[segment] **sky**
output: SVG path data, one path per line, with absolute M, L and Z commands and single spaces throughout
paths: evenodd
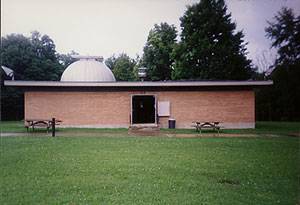
M 30 33 L 35 30 L 39 31 L 42 35 L 46 34 L 53 40 L 56 46 L 56 51 L 61 54 L 69 53 L 73 50 L 82 55 L 90 55 L 103 56 L 105 60 L 114 54 L 118 55 L 123 52 L 135 59 L 137 55 L 141 56 L 150 30 L 157 24 L 164 22 L 175 25 L 180 34 L 180 18 L 186 10 L 186 5 L 192 5 L 200 0 L 25 0 L 1 0 L 1 37 L 14 33 L 30 36 Z M 300 0 L 225 0 L 233 22 L 237 23 L 237 31 L 243 30 L 245 36 L 243 41 L 248 42 L 247 48 L 248 54 L 248 58 L 254 60 L 265 51 L 269 52 L 271 41 L 265 37 L 265 28 L 282 6 L 292 7 L 297 16 L 300 12 Z

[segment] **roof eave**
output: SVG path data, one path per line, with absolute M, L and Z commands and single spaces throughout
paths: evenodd
M 264 86 L 273 85 L 273 81 L 267 80 L 269 81 L 182 81 L 164 81 L 154 82 L 146 81 L 140 82 L 142 81 L 134 82 L 72 82 L 50 81 L 15 81 L 8 80 L 4 81 L 4 86 L 27 87 L 215 87 L 238 86 Z

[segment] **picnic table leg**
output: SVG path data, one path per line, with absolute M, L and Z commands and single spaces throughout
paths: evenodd
M 55 137 L 55 118 L 52 118 L 52 137 Z

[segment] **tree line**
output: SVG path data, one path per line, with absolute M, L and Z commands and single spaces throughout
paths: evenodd
M 113 55 L 104 62 L 113 72 L 117 81 L 138 81 L 137 68 L 142 67 L 147 67 L 147 80 L 152 81 L 175 80 L 195 80 L 199 79 L 214 80 L 241 80 L 256 79 L 260 80 L 265 78 L 265 72 L 261 73 L 257 72 L 258 68 L 252 64 L 251 60 L 247 59 L 246 43 L 243 39 L 244 35 L 242 31 L 237 31 L 235 23 L 231 21 L 231 15 L 227 11 L 227 7 L 224 0 L 202 0 L 198 3 L 189 5 L 180 20 L 181 32 L 179 36 L 176 27 L 165 22 L 155 25 L 150 31 L 141 57 L 131 58 L 125 53 Z M 278 55 L 273 65 L 274 71 L 266 78 L 274 80 L 274 86 L 256 89 L 256 115 L 258 120 L 300 120 L 299 101 L 300 88 L 299 83 L 299 53 L 300 17 L 295 17 L 292 9 L 282 8 L 268 24 L 265 35 L 272 40 L 272 47 L 277 48 Z M 12 34 L 1 38 L 2 49 L 1 54 L 2 64 L 13 69 L 17 80 L 59 80 L 64 69 L 74 61 L 70 55 L 79 54 L 74 51 L 68 54 L 60 54 L 56 52 L 54 43 L 48 35 L 41 36 L 40 32 L 34 31 L 29 38 L 19 34 Z M 23 119 L 23 96 L 20 90 L 3 86 L 3 80 L 8 78 L 1 70 L 1 120 L 8 120 Z
M 256 90 L 256 109 L 257 113 L 256 115 L 259 120 L 270 120 L 293 121 L 300 121 L 300 16 L 296 17 L 292 9 L 284 7 L 275 15 L 272 21 L 268 21 L 268 26 L 265 30 L 266 32 L 266 36 L 272 40 L 272 47 L 277 49 L 277 57 L 272 67 L 273 71 L 267 79 L 273 80 L 274 84 L 272 87 L 268 87 Z
M 33 31 L 30 37 L 26 37 L 20 34 L 12 34 L 1 38 L 1 63 L 2 65 L 12 69 L 16 80 L 50 80 L 55 81 L 60 80 L 61 75 L 66 67 L 75 61 L 71 57 L 71 55 L 79 54 L 73 51 L 69 54 L 58 54 L 55 49 L 55 45 L 52 39 L 47 35 L 41 35 L 38 31 Z M 4 86 L 4 80 L 10 80 L 10 77 L 6 75 L 1 68 L 1 120 L 19 120 L 24 118 L 24 96 L 22 90 L 11 87 Z
M 147 40 L 143 50 L 143 56 L 134 63 L 129 69 L 133 74 L 128 76 L 127 80 L 134 80 L 136 75 L 136 67 L 147 67 L 147 80 L 155 81 L 168 80 L 208 79 L 211 80 L 243 80 L 250 79 L 255 70 L 251 65 L 251 61 L 246 58 L 246 50 L 242 31 L 235 32 L 236 24 L 231 21 L 231 15 L 227 13 L 227 7 L 224 0 L 202 0 L 200 3 L 188 6 L 186 11 L 180 19 L 181 33 L 179 36 L 175 26 L 164 22 L 159 25 L 155 24 L 153 29 L 150 30 Z M 118 57 L 113 56 L 106 61 L 107 65 L 117 64 L 118 61 L 124 61 L 125 54 L 122 54 Z M 128 67 L 110 67 L 115 74 L 118 81 L 119 73 L 128 72 Z M 181 40 L 177 43 L 177 37 Z M 126 61 L 135 61 L 129 59 Z M 121 68 L 125 70 L 120 72 Z

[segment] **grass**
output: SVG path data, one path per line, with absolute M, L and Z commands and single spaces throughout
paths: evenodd
M 283 134 L 300 133 L 300 122 L 256 122 L 256 128 L 254 129 L 220 129 L 220 133 L 233 134 Z M 161 129 L 163 133 L 172 134 L 190 134 L 199 133 L 194 129 Z M 201 132 L 204 133 L 210 133 L 215 134 L 215 132 L 211 132 L 213 131 L 208 129 Z
M 256 122 L 256 128 L 254 129 L 225 129 L 220 131 L 223 133 L 227 133 L 246 134 L 280 134 L 278 135 L 283 134 L 300 133 L 300 122 Z
M 58 128 L 57 126 L 56 131 L 58 133 L 106 133 L 123 134 L 128 133 L 128 129 L 122 128 L 115 129 L 107 128 Z M 1 123 L 1 133 L 26 133 L 27 131 L 25 127 L 24 126 L 24 122 L 22 121 L 4 121 L 2 122 Z M 46 129 L 47 128 L 37 128 L 33 131 L 31 127 L 29 133 L 45 133 Z M 51 133 L 51 128 L 50 131 Z
M 22 137 L 1 137 L 1 191 L 0 204 L 162 204 L 298 204 L 299 166 L 299 138 L 279 137 L 225 138 L 220 137 L 182 138 L 142 137 L 86 137 L 82 136 L 64 137 L 27 136 Z
M 234 134 L 283 134 L 300 133 L 300 122 L 256 122 L 256 129 L 221 129 L 219 133 Z M 124 134 L 128 133 L 128 129 L 123 128 L 117 129 L 101 128 L 97 129 L 93 128 L 57 128 L 55 132 L 62 133 L 93 133 Z M 1 133 L 25 133 L 27 132 L 24 126 L 24 122 L 20 121 L 5 121 L 1 123 Z M 161 129 L 161 132 L 167 134 L 194 134 L 199 133 L 194 129 Z M 31 128 L 29 132 L 40 133 L 45 133 L 45 128 L 37 128 L 33 132 Z M 210 130 L 205 130 L 202 132 L 207 134 L 211 133 L 216 134 Z

